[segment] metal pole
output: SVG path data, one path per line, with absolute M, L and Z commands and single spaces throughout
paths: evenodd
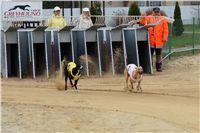
M 61 48 L 60 44 L 61 46 L 60 41 L 60 35 L 58 30 L 57 34 L 58 38 L 58 47 L 59 59 L 59 69 L 61 65 Z
M 28 52 L 29 56 L 29 62 L 32 62 L 31 53 L 31 49 L 30 38 L 29 33 L 31 32 L 27 32 L 28 44 L 28 48 L 29 54 Z
M 148 35 L 148 46 L 150 58 L 150 64 L 151 70 L 151 74 L 153 74 L 153 69 L 152 58 L 151 54 L 150 41 L 150 37 L 148 31 L 146 29 L 146 31 Z
M 54 45 L 56 44 L 52 44 L 51 46 L 52 52 L 52 73 L 54 73 L 56 68 L 55 65 L 55 46 Z
M 55 48 L 54 37 L 54 33 L 52 29 L 51 32 L 51 48 L 52 52 L 51 50 L 52 58 L 52 73 L 54 73 L 56 68 L 55 65 Z
M 71 3 L 71 7 L 70 5 L 71 8 L 70 10 L 71 12 L 71 16 L 73 16 L 73 1 L 69 2 Z M 71 19 L 72 21 L 72 18 Z
M 171 49 L 172 41 L 172 24 L 169 24 L 169 42 L 168 43 L 169 47 L 168 45 L 169 51 L 169 53 L 171 53 Z M 169 54 L 169 59 L 171 59 L 171 56 Z
M 74 55 L 75 57 L 74 52 L 74 46 L 73 35 L 73 31 L 71 29 L 70 34 L 71 32 L 70 36 L 71 38 L 70 37 L 71 41 L 72 54 L 72 61 L 75 62 L 75 58 Z
M 87 75 L 89 78 L 89 68 L 88 61 L 87 50 L 86 37 L 86 31 L 83 31 L 84 35 L 84 43 L 85 49 L 86 61 L 86 65 Z
M 82 14 L 82 1 L 80 1 L 80 14 Z
M 194 56 L 194 52 L 195 42 L 195 18 L 193 16 L 193 33 L 192 42 L 193 50 L 192 51 Z
M 105 16 L 105 1 L 103 1 L 103 16 Z
M 110 53 L 111 51 L 111 55 L 112 69 L 113 75 L 115 75 L 115 69 L 114 64 L 113 51 L 112 43 L 111 30 L 107 31 L 109 32 L 110 42 L 110 51 L 111 49 Z
M 126 61 L 127 57 L 126 48 L 125 40 L 124 29 L 122 29 L 123 45 L 124 53 L 124 58 L 125 68 L 127 64 L 127 59 Z
M 21 57 L 20 53 L 21 55 L 20 42 L 19 35 L 19 31 L 17 32 L 18 36 L 18 52 L 19 66 L 19 76 L 21 80 L 22 78 L 22 74 L 21 61 Z
M 4 42 L 3 46 L 4 44 L 5 57 L 5 67 L 6 71 L 5 69 L 6 73 L 6 78 L 8 78 L 8 68 L 7 63 L 8 65 L 7 60 L 7 50 L 6 46 L 7 48 L 6 41 L 6 33 L 4 31 Z
M 46 64 L 46 73 L 47 71 L 46 75 L 47 73 L 47 78 L 49 78 L 49 71 L 48 68 L 49 70 L 48 65 L 48 58 L 47 51 L 48 53 L 47 48 L 47 42 L 46 38 L 47 40 L 46 33 L 45 31 L 45 50 Z
M 34 46 L 33 41 L 33 35 L 31 30 L 30 34 L 31 36 L 30 35 L 31 39 L 32 53 L 32 63 L 33 75 L 34 80 L 35 78 L 35 65 L 34 52 L 34 48 L 33 44 Z
M 99 36 L 99 29 L 97 32 L 97 43 L 98 53 L 99 67 L 99 71 L 100 77 L 102 77 L 102 73 L 101 64 L 101 58 L 100 49 Z
M 62 7 L 62 15 L 64 18 L 64 4 L 65 2 L 63 0 L 62 4 L 63 2 Z
M 138 30 L 134 29 L 135 39 L 136 44 L 136 48 L 137 54 L 136 52 L 137 58 L 137 66 L 139 67 L 140 66 L 139 57 L 138 46 L 137 35 L 137 31 Z

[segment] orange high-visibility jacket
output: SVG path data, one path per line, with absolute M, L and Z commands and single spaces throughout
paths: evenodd
M 158 48 L 162 48 L 164 44 L 168 39 L 168 26 L 167 22 L 164 17 L 160 16 L 159 15 L 156 19 L 156 17 L 152 15 L 148 15 L 150 16 L 142 17 L 141 16 L 140 23 L 140 24 L 147 25 L 145 24 L 153 23 L 157 23 L 159 24 L 153 27 L 151 27 L 148 29 L 150 41 L 150 46 L 153 47 Z

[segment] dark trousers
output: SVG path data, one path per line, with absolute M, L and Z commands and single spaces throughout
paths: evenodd
M 162 55 L 162 48 L 151 48 L 151 54 L 152 58 L 155 51 L 156 55 L 156 64 L 155 62 L 156 66 L 156 70 L 160 72 L 162 71 L 162 62 L 161 61 L 162 57 L 161 53 Z M 153 57 L 152 59 L 152 66 L 153 64 Z
M 160 63 L 162 58 L 162 54 L 161 56 L 162 52 L 162 48 L 151 48 L 151 54 L 152 58 L 155 51 L 156 55 L 156 63 Z

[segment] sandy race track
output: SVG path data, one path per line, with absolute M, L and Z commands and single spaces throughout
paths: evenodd
M 24 132 L 28 133 L 32 132 L 36 133 L 41 132 L 66 132 L 70 133 L 75 132 L 82 132 L 86 133 L 91 132 L 140 132 L 157 132 L 161 133 L 170 132 L 185 132 L 196 133 L 200 132 L 199 125 L 199 111 L 200 69 L 200 58 L 197 56 L 186 57 L 165 63 L 165 70 L 161 73 L 155 73 L 152 75 L 144 75 L 144 79 L 142 83 L 143 93 L 130 93 L 122 91 L 125 84 L 123 75 L 113 76 L 106 76 L 103 78 L 82 78 L 79 83 L 79 90 L 78 94 L 75 90 L 71 89 L 67 92 L 56 90 L 54 79 L 47 80 L 39 78 L 35 80 L 27 79 L 19 80 L 18 78 L 2 79 L 2 132 L 14 132 Z

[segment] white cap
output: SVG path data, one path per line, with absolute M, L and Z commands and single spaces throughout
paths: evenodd
M 89 12 L 90 11 L 89 8 L 85 7 L 84 9 L 83 7 L 83 12 Z
M 55 8 L 54 6 L 54 11 L 58 11 L 61 10 L 60 7 L 56 6 Z

